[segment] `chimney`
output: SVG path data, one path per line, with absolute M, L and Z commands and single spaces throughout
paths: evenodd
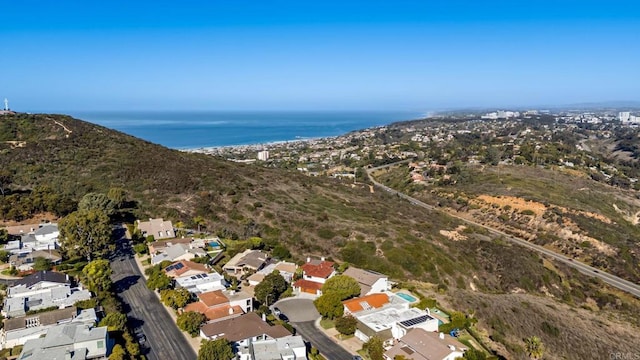
M 262 315 L 262 319 L 265 323 L 266 321 L 266 315 L 264 312 Z
M 445 336 L 444 337 L 444 333 L 440 332 L 442 333 L 439 333 L 439 338 L 443 340 L 444 340 Z
M 311 261 L 311 258 L 309 257 L 307 257 L 306 261 L 307 263 Z
M 229 312 L 228 310 L 229 315 L 233 315 L 234 313 L 234 311 L 232 307 L 229 307 Z
M 321 261 L 325 261 L 325 257 L 321 257 Z

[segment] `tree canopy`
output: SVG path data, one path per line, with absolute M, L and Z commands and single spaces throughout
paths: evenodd
M 111 278 L 112 272 L 109 261 L 102 259 L 90 261 L 83 269 L 82 272 L 85 278 L 88 289 L 96 294 L 107 291 L 111 288 L 112 282 Z
M 184 288 L 178 289 L 165 289 L 160 291 L 161 300 L 165 305 L 175 309 L 183 308 L 185 306 L 191 301 L 191 294 L 188 290 Z
M 109 313 L 100 321 L 99 326 L 107 326 L 109 331 L 123 331 L 126 329 L 127 315 L 120 313 Z
M 111 239 L 112 230 L 109 222 L 109 218 L 104 212 L 95 210 L 77 211 L 70 214 L 60 220 L 59 223 L 60 236 L 59 241 L 62 249 L 66 255 L 75 254 L 79 254 L 88 259 L 102 257 L 114 248 Z
M 193 337 L 196 337 L 199 333 L 201 325 L 206 321 L 206 317 L 202 314 L 194 311 L 189 311 L 178 315 L 177 320 L 177 324 L 180 329 L 188 333 Z
M 46 258 L 42 257 L 36 257 L 34 261 L 33 268 L 34 270 L 39 271 L 47 271 L 52 269 L 52 264 L 50 260 Z
M 332 319 L 342 316 L 344 312 L 344 308 L 340 298 L 338 294 L 331 292 L 325 293 L 314 301 L 315 306 L 322 317 Z
M 97 210 L 103 212 L 109 216 L 113 215 L 115 211 L 115 204 L 109 198 L 107 195 L 100 193 L 88 193 L 83 196 L 78 204 L 78 211 L 84 211 Z
M 337 318 L 335 321 L 335 327 L 338 332 L 343 335 L 352 335 L 355 333 L 357 324 L 357 319 L 350 315 L 345 316 Z
M 346 275 L 337 275 L 330 278 L 326 281 L 322 287 L 323 294 L 331 293 L 336 294 L 340 301 L 348 299 L 360 295 L 361 289 L 359 283 L 354 279 Z
M 369 356 L 370 360 L 384 360 L 384 353 L 383 340 L 376 336 L 372 336 L 363 346 Z
M 280 272 L 274 271 L 273 273 L 269 274 L 256 286 L 254 290 L 255 298 L 263 304 L 274 303 L 278 300 L 281 294 L 285 292 L 288 286 L 283 276 L 278 273 Z
M 204 340 L 201 345 L 199 351 L 197 360 L 228 360 L 234 358 L 233 349 L 229 341 L 224 338 L 220 338 L 215 340 Z

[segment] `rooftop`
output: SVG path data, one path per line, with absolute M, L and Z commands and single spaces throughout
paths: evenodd
M 68 277 L 66 274 L 50 271 L 40 271 L 15 281 L 14 287 L 22 285 L 28 288 L 40 282 L 44 281 L 48 282 L 67 283 L 69 282 Z
M 357 319 L 368 327 L 376 331 L 380 331 L 391 328 L 394 324 L 399 323 L 406 327 L 410 327 L 430 320 L 434 320 L 434 318 L 430 316 L 423 310 L 415 308 L 409 308 L 407 309 L 397 305 L 393 305 L 365 313 L 359 313 L 353 314 Z
M 322 278 L 328 278 L 334 271 L 333 267 L 334 263 L 329 261 L 319 260 L 311 260 L 301 266 L 303 270 L 305 275 Z
M 255 269 L 259 269 L 265 264 L 268 259 L 268 254 L 262 251 L 258 250 L 250 250 L 250 249 L 238 254 L 237 254 L 225 264 L 224 268 L 243 267 L 249 267 Z
M 214 338 L 219 337 L 223 337 L 232 342 L 235 342 L 265 334 L 272 338 L 280 338 L 292 335 L 289 331 L 281 325 L 271 326 L 265 322 L 255 313 L 248 313 L 243 315 L 229 319 L 203 325 L 201 331 L 205 336 Z
M 408 358 L 416 360 L 441 360 L 448 356 L 454 351 L 463 352 L 466 348 L 463 344 L 451 337 L 443 334 L 442 339 L 438 333 L 428 332 L 423 329 L 418 328 L 409 330 L 405 336 L 399 339 L 398 343 L 391 348 L 384 354 L 393 359 L 396 355 L 403 355 Z
M 382 293 L 373 294 L 352 299 L 343 301 L 344 306 L 352 313 L 355 313 L 360 311 L 380 308 L 389 303 L 389 295 Z
M 186 260 L 182 260 L 172 264 L 164 269 L 168 276 L 173 277 L 179 277 L 183 274 L 189 271 L 196 271 L 205 274 L 209 272 L 209 270 L 206 265 Z
M 375 282 L 382 278 L 387 278 L 387 276 L 373 271 L 365 270 L 353 267 L 350 267 L 345 270 L 343 274 L 353 278 L 360 284 L 361 288 L 361 294 L 365 294 L 370 291 Z

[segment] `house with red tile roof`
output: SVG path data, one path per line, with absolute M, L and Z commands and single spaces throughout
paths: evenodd
M 319 296 L 322 295 L 321 289 L 326 280 L 336 275 L 336 271 L 334 268 L 334 262 L 326 261 L 323 257 L 320 260 L 307 258 L 307 262 L 301 266 L 303 273 L 302 279 L 297 280 L 293 285 L 294 291 L 311 294 Z
M 361 311 L 381 308 L 386 305 L 390 303 L 389 296 L 384 293 L 377 293 L 368 295 L 343 301 L 345 315 L 349 314 L 353 314 Z
M 201 313 L 205 315 L 209 322 L 213 322 L 231 318 L 253 311 L 253 301 L 251 295 L 241 291 L 224 290 L 217 290 L 198 294 L 198 302 L 188 304 L 183 310 L 184 312 L 193 311 Z
M 195 275 L 206 274 L 210 272 L 206 265 L 186 260 L 180 260 L 168 266 L 164 269 L 166 275 L 171 278 L 175 278 Z

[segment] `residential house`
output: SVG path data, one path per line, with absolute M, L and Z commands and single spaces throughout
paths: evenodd
M 191 248 L 192 239 L 188 238 L 173 238 L 175 239 L 161 240 L 157 240 L 148 244 L 148 246 L 150 255 L 155 255 L 162 252 L 168 247 L 179 244 L 190 245 Z
M 172 222 L 167 220 L 167 222 L 161 218 L 154 219 L 150 217 L 149 221 L 137 221 L 137 227 L 141 232 L 144 237 L 152 235 L 156 239 L 168 239 L 176 237 Z
M 438 331 L 438 320 L 430 315 L 430 311 L 413 308 L 408 308 L 402 304 L 391 304 L 381 308 L 362 311 L 352 314 L 358 320 L 355 336 L 363 342 L 367 342 L 371 337 L 376 336 L 383 340 L 387 344 L 392 344 L 394 339 L 398 339 L 406 335 L 410 329 L 421 328 L 427 331 L 434 332 Z
M 236 317 L 253 310 L 253 301 L 252 296 L 242 291 L 237 291 L 229 290 L 225 291 L 221 290 L 217 290 L 197 294 L 199 301 L 187 305 L 184 309 L 185 312 L 192 311 L 198 312 L 204 314 L 210 322 Z
M 40 271 L 16 281 L 12 287 L 8 288 L 2 311 L 2 314 L 7 317 L 17 317 L 26 315 L 26 311 L 40 310 L 55 307 L 62 309 L 73 306 L 77 301 L 91 299 L 91 292 L 80 287 L 72 287 L 71 283 L 67 275 L 60 273 L 49 271 Z
M 29 340 L 25 343 L 18 360 L 60 360 L 65 359 L 74 360 L 97 359 L 106 359 L 112 346 L 112 342 L 108 335 L 107 327 L 94 327 L 86 324 L 78 323 L 70 323 L 55 326 L 50 328 L 44 337 L 36 339 Z
M 353 278 L 359 283 L 361 290 L 361 296 L 388 291 L 391 289 L 387 276 L 373 271 L 360 269 L 354 267 L 350 267 L 345 270 L 343 274 Z
M 183 260 L 191 260 L 197 257 L 207 257 L 207 252 L 200 248 L 192 248 L 188 245 L 182 244 L 175 244 L 164 249 L 164 251 L 152 257 L 151 262 L 153 265 L 158 264 L 164 261 L 169 261 L 173 262 Z
M 186 260 L 180 260 L 168 266 L 164 270 L 165 274 L 170 278 L 187 277 L 195 275 L 206 274 L 210 271 L 207 265 L 194 262 Z
M 263 280 L 266 275 L 270 274 L 274 271 L 278 271 L 284 278 L 287 283 L 291 283 L 295 274 L 297 268 L 297 264 L 285 261 L 281 261 L 277 263 L 272 263 L 267 265 L 262 269 L 253 274 L 247 278 L 251 286 L 255 286 Z
M 188 276 L 182 276 L 175 279 L 176 286 L 180 288 L 185 288 L 190 292 L 196 294 L 218 290 L 223 290 L 227 287 L 227 283 L 221 275 L 215 272 Z
M 344 315 L 359 313 L 357 312 L 381 308 L 391 302 L 388 295 L 384 293 L 376 293 L 368 295 L 343 301 L 344 311 Z
M 219 338 L 224 338 L 231 342 L 238 360 L 253 360 L 252 357 L 251 347 L 253 342 L 290 337 L 291 333 L 281 325 L 272 326 L 265 322 L 256 313 L 248 313 L 237 317 L 216 322 L 208 323 L 202 326 L 200 330 L 200 336 L 205 339 L 212 340 Z
M 38 250 L 45 250 L 56 249 L 58 246 L 57 242 L 59 235 L 58 224 L 53 223 L 43 225 L 33 232 L 21 236 L 21 242 L 22 243 L 21 250 L 23 252 L 28 252 Z
M 56 310 L 3 320 L 3 328 L 0 331 L 0 349 L 9 348 L 19 345 L 23 345 L 26 341 L 39 338 L 47 333 L 47 330 L 53 326 L 65 323 L 83 323 L 89 325 L 95 325 L 97 318 L 96 313 L 94 309 L 88 309 L 80 311 L 74 307 Z
M 41 258 L 48 259 L 53 265 L 57 265 L 62 261 L 62 257 L 60 253 L 56 250 L 36 250 L 31 252 L 25 253 L 20 253 L 14 254 L 9 257 L 9 263 L 17 269 L 21 271 L 29 271 L 33 270 L 34 263 L 36 258 Z
M 29 253 L 36 250 L 52 250 L 58 248 L 58 243 L 57 242 L 59 235 L 58 225 L 54 223 L 49 223 L 45 224 L 41 224 L 37 226 L 33 225 L 27 225 L 29 232 L 19 232 L 20 240 L 14 240 L 10 241 L 5 245 L 4 249 L 12 254 L 16 254 Z M 16 229 L 11 229 L 12 233 L 16 231 Z M 19 230 L 22 231 L 26 230 L 26 228 Z M 15 236 L 17 234 L 11 234 Z
M 293 285 L 294 291 L 312 294 L 319 296 L 322 295 L 321 289 L 326 280 L 337 274 L 334 268 L 334 263 L 321 258 L 320 260 L 307 258 L 307 262 L 301 266 L 303 273 L 303 278 L 296 281 Z
M 237 254 L 223 266 L 223 270 L 229 275 L 238 276 L 244 275 L 248 271 L 257 271 L 263 268 L 267 264 L 269 257 L 267 253 L 259 250 L 252 250 L 248 249 L 241 253 Z
M 290 335 L 284 337 L 272 339 L 259 340 L 251 342 L 250 349 L 251 360 L 306 360 L 306 345 L 301 336 L 296 336 Z
M 406 359 L 421 360 L 452 360 L 462 358 L 466 348 L 463 344 L 451 337 L 441 333 L 428 332 L 420 328 L 416 328 L 408 331 L 406 335 L 399 339 L 398 342 L 384 353 L 385 360 L 393 360 L 396 356 L 403 355 Z

